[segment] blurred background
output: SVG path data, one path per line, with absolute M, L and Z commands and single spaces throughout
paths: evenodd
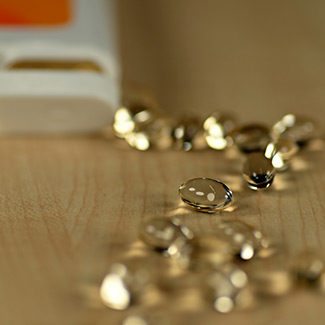
M 157 96 L 162 109 L 168 112 L 178 113 L 190 110 L 205 115 L 216 109 L 231 110 L 237 113 L 241 121 L 261 121 L 272 123 L 286 112 L 307 113 L 316 116 L 324 109 L 325 99 L 324 89 L 325 83 L 325 26 L 323 17 L 325 3 L 319 0 L 305 1 L 260 1 L 256 0 L 238 1 L 226 1 L 204 0 L 199 1 L 173 0 L 119 0 L 119 16 L 120 41 L 124 80 L 128 82 L 137 82 L 152 89 Z

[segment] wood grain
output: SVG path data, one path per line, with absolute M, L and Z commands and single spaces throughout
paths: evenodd
M 309 248 L 314 249 L 324 256 L 325 240 L 325 159 L 324 146 L 302 151 L 288 172 L 277 176 L 272 189 L 258 194 L 250 190 L 242 182 L 239 159 L 222 152 L 204 151 L 187 153 L 171 151 L 159 152 L 139 152 L 132 150 L 120 141 L 98 137 L 74 138 L 4 138 L 0 140 L 0 324 L 119 324 L 130 313 L 147 313 L 146 309 L 138 307 L 126 312 L 117 312 L 106 309 L 92 297 L 96 295 L 99 283 L 111 262 L 122 254 L 128 245 L 137 239 L 137 229 L 140 222 L 158 216 L 177 216 L 198 232 L 215 225 L 220 218 L 237 218 L 254 224 L 277 242 L 289 258 L 302 249 Z M 140 0 L 120 0 L 121 53 L 125 80 L 138 82 L 153 89 L 163 109 L 179 116 L 191 110 L 202 117 L 217 108 L 232 109 L 240 121 L 258 121 L 270 124 L 286 112 L 307 113 L 323 123 L 325 116 L 325 73 L 325 26 L 322 14 L 325 4 L 321 1 L 230 1 Z M 261 304 L 253 310 L 229 315 L 219 315 L 206 306 L 196 305 L 195 299 L 183 302 L 184 308 L 177 308 L 172 299 L 156 311 L 159 315 L 166 313 L 172 324 L 213 324 L 220 322 L 229 324 L 323 324 L 325 297 L 308 291 L 298 291 L 290 296 Z M 234 211 L 209 216 L 182 208 L 177 193 L 178 186 L 186 180 L 198 176 L 214 177 L 222 180 L 232 188 L 236 199 Z

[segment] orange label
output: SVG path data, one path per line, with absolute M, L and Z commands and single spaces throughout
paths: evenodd
M 71 0 L 0 0 L 0 25 L 4 25 L 13 26 L 17 25 L 22 26 L 51 25 L 58 25 L 67 23 L 70 20 L 71 16 L 70 12 Z

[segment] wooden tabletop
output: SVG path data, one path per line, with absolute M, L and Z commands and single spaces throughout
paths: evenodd
M 233 217 L 253 224 L 276 242 L 288 259 L 300 250 L 309 248 L 324 256 L 325 242 L 325 146 L 319 143 L 299 153 L 290 171 L 277 176 L 270 190 L 262 192 L 250 191 L 243 182 L 238 159 L 225 153 L 211 150 L 184 152 L 170 150 L 141 152 L 133 150 L 120 140 L 97 137 L 65 138 L 4 138 L 0 140 L 0 324 L 121 324 L 127 315 L 155 313 L 163 324 L 323 324 L 325 315 L 325 297 L 311 290 L 298 290 L 287 296 L 260 303 L 253 309 L 222 316 L 208 306 L 198 303 L 193 296 L 184 296 L 181 305 L 174 303 L 173 297 L 149 308 L 137 305 L 124 312 L 108 310 L 98 300 L 98 286 L 112 261 L 123 255 L 136 240 L 139 222 L 152 218 L 177 215 L 183 222 L 198 232 L 214 227 L 220 218 Z M 190 111 L 202 117 L 215 110 L 230 110 L 243 122 L 251 121 L 271 124 L 287 112 L 302 113 L 318 120 L 324 127 L 325 111 L 325 45 L 324 2 L 319 0 L 305 1 L 225 1 L 119 0 L 121 54 L 125 82 L 136 82 L 152 89 L 162 109 L 176 118 Z M 214 177 L 224 181 L 234 192 L 236 210 L 214 215 L 207 215 L 186 209 L 181 204 L 177 194 L 178 186 L 188 179 L 201 176 Z

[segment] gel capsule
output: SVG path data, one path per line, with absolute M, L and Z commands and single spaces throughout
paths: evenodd
M 194 178 L 181 185 L 179 189 L 179 194 L 184 203 L 195 209 L 199 211 L 206 212 L 213 212 L 218 211 L 224 209 L 229 206 L 232 202 L 233 195 L 231 190 L 223 183 L 217 180 L 209 178 Z
M 167 250 L 176 240 L 180 238 L 186 240 L 193 237 L 192 232 L 185 226 L 179 224 L 177 219 L 158 218 L 152 219 L 144 223 L 140 226 L 139 235 L 140 239 L 149 246 L 153 248 L 163 250 Z
M 294 285 L 293 278 L 289 270 L 288 264 L 285 256 L 278 255 L 268 259 L 257 259 L 253 261 L 244 265 L 246 271 L 249 276 L 250 282 L 252 286 L 253 291 L 257 294 L 263 296 L 270 296 L 275 297 L 282 296 L 287 294 L 293 289 Z
M 150 282 L 151 275 L 150 268 L 145 264 L 143 260 L 138 260 L 134 259 L 127 262 L 113 264 L 110 269 L 109 273 L 105 276 L 100 287 L 100 298 L 105 305 L 116 310 L 124 310 L 128 308 L 135 299 L 140 296 L 144 289 Z
M 178 257 L 178 261 L 181 266 L 196 270 L 197 271 L 220 267 L 220 266 L 233 260 L 234 254 L 234 249 L 232 244 L 225 238 L 223 238 L 214 234 L 207 234 L 195 237 L 191 240 L 190 240 L 179 250 L 180 254 Z
M 239 150 L 245 153 L 249 153 L 257 151 L 264 151 L 267 145 L 271 140 L 269 128 L 263 125 L 257 124 L 248 124 L 250 125 L 245 125 L 236 129 L 230 134 L 235 144 Z
M 299 148 L 295 141 L 288 137 L 281 137 L 275 141 L 268 144 L 265 151 L 265 157 L 271 160 L 273 165 L 277 171 L 282 171 L 288 168 L 288 164 L 292 157 L 298 152 Z
M 230 116 L 215 112 L 206 119 L 203 124 L 204 134 L 205 139 L 209 147 L 216 150 L 221 150 L 225 149 L 228 145 L 229 141 L 228 142 L 227 135 L 233 130 L 235 126 L 234 119 Z
M 248 283 L 248 278 L 245 272 L 234 265 L 228 264 L 217 270 L 210 273 L 205 276 L 203 286 L 205 290 L 206 296 L 210 301 L 212 300 L 215 310 L 221 313 L 229 313 L 236 309 L 243 309 L 249 307 L 253 302 L 253 296 Z
M 135 131 L 136 127 L 146 124 L 154 120 L 154 113 L 148 108 L 142 105 L 133 104 L 135 105 L 124 106 L 118 109 L 115 114 L 113 128 L 117 137 L 124 138 L 129 134 Z
M 243 172 L 244 179 L 246 180 L 249 187 L 254 190 L 259 190 L 268 188 L 272 184 L 275 174 L 275 170 L 270 159 L 266 158 L 262 152 L 256 152 L 250 154 L 247 159 L 244 165 Z
M 171 127 L 167 119 L 157 117 L 157 118 L 150 122 L 140 125 L 136 125 L 133 131 L 125 135 L 125 139 L 130 146 L 136 149 L 141 151 L 145 151 L 152 147 L 159 149 L 165 149 L 169 148 L 172 144 L 172 138 L 170 135 L 171 131 Z
M 312 139 L 319 137 L 321 132 L 318 123 L 310 118 L 293 114 L 287 114 L 281 118 L 281 120 L 274 124 L 272 128 L 272 134 L 273 138 L 277 139 L 281 136 L 285 136 L 290 138 L 295 141 L 299 146 L 303 145 Z
M 305 282 L 305 283 L 314 284 L 318 282 L 325 268 L 325 264 L 323 259 L 316 253 L 312 251 L 304 251 L 296 255 L 292 263 L 292 270 L 294 274 L 298 281 Z
M 197 118 L 186 118 L 183 120 L 175 127 L 174 128 L 172 132 L 172 136 L 174 141 L 174 145 L 175 149 L 186 151 L 189 151 L 193 149 L 196 138 L 198 136 L 200 128 L 200 124 Z
M 243 260 L 248 260 L 252 259 L 255 255 L 264 250 L 268 249 L 270 245 L 269 242 L 263 234 L 252 226 L 248 224 L 241 221 L 235 220 L 229 220 L 220 222 L 218 225 L 217 233 L 221 231 L 223 237 L 227 239 L 231 244 L 233 248 L 235 253 Z

